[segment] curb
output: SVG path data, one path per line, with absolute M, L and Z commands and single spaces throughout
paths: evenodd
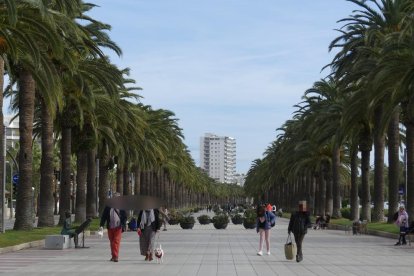
M 41 240 L 39 240 L 26 243 L 24 243 L 12 246 L 1 248 L 0 249 L 0 254 L 12 252 L 30 248 L 40 247 L 44 247 L 45 245 L 45 239 Z M 93 235 L 97 235 L 97 232 L 99 231 L 89 231 L 89 233 L 88 234 L 86 230 L 85 232 L 85 237 Z M 107 232 L 107 229 L 104 229 L 103 233 Z
M 5 253 L 17 251 L 24 249 L 37 247 L 44 246 L 45 242 L 45 240 L 37 240 L 39 241 L 34 241 L 26 243 L 16 245 L 2 248 L 0 248 L 0 254 Z

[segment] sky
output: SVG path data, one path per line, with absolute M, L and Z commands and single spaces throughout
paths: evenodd
M 237 173 L 246 173 L 254 159 L 262 158 L 265 150 L 276 139 L 277 129 L 290 119 L 305 90 L 312 87 L 313 83 L 328 75 L 329 71 L 320 70 L 334 58 L 328 49 L 329 44 L 339 33 L 335 30 L 343 26 L 337 21 L 350 15 L 355 6 L 344 0 L 293 0 L 289 1 L 273 0 L 126 0 L 90 1 L 98 6 L 90 14 L 93 18 L 112 25 L 110 36 L 124 51 L 120 58 L 110 53 L 111 61 L 123 68 L 128 66 L 131 70 L 131 76 L 143 90 L 141 102 L 155 108 L 167 109 L 174 112 L 185 137 L 184 141 L 198 166 L 200 137 L 207 133 L 233 137 L 237 144 Z
M 199 149 L 200 137 L 207 133 L 233 137 L 237 144 L 237 173 L 246 173 L 254 159 L 262 158 L 265 150 L 276 139 L 277 129 L 290 119 L 305 90 L 312 87 L 313 83 L 325 77 L 330 72 L 320 70 L 333 59 L 333 54 L 328 51 L 329 44 L 339 33 L 335 30 L 343 26 L 337 21 L 350 15 L 355 6 L 344 0 L 190 0 L 89 0 L 98 6 L 88 13 L 91 17 L 112 26 L 109 36 L 124 50 L 121 58 L 108 51 L 112 62 L 123 68 L 131 68 L 131 76 L 143 90 L 138 93 L 142 96 L 141 102 L 156 109 L 167 109 L 174 112 L 185 137 L 185 142 L 195 162 L 199 166 Z

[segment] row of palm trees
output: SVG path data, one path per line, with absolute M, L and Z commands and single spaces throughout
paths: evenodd
M 169 204 L 177 207 L 192 203 L 215 201 L 242 192 L 234 186 L 222 188 L 196 167 L 183 140 L 182 132 L 174 115 L 171 111 L 161 109 L 155 110 L 139 101 L 139 87 L 134 86 L 135 81 L 129 78 L 129 68 L 122 69 L 111 63 L 103 51 L 112 51 L 121 56 L 121 50 L 109 36 L 110 26 L 86 15 L 96 5 L 77 0 L 5 0 L 0 2 L 0 105 L 3 106 L 3 94 L 12 99 L 12 107 L 19 117 L 19 129 L 20 135 L 18 159 L 19 169 L 19 179 L 14 230 L 28 230 L 33 228 L 32 188 L 33 184 L 33 137 L 41 137 L 41 157 L 39 195 L 38 226 L 54 226 L 54 177 L 53 151 L 56 144 L 59 148 L 61 174 L 59 194 L 59 205 L 60 223 L 64 222 L 64 212 L 71 209 L 71 193 L 76 190 L 75 219 L 79 222 L 97 215 L 96 209 L 102 210 L 109 190 L 108 172 L 116 169 L 116 191 L 126 195 L 135 193 L 162 197 Z M 71 170 L 71 161 L 75 156 L 76 170 Z M 95 180 L 99 169 L 98 196 Z M 6 74 L 10 83 L 3 91 Z M 76 174 L 76 183 L 72 183 L 71 174 Z M 0 169 L 0 179 L 6 173 Z M 3 113 L 0 113 L 0 122 L 3 122 Z M 1 154 L 0 163 L 5 161 Z M 97 206 L 96 196 L 100 198 Z M 99 168 L 95 159 L 99 159 Z M 0 137 L 4 135 L 1 128 Z
M 336 51 L 333 61 L 324 68 L 332 70 L 328 77 L 314 83 L 313 87 L 306 91 L 291 119 L 278 129 L 280 133 L 267 149 L 264 158 L 255 161 L 248 173 L 246 181 L 246 190 L 257 197 L 266 194 L 286 208 L 294 208 L 298 199 L 307 199 L 316 214 L 330 213 L 334 217 L 340 217 L 341 200 L 346 186 L 350 187 L 351 219 L 359 218 L 359 204 L 362 205 L 361 219 L 379 221 L 384 217 L 384 198 L 388 197 L 389 205 L 388 221 L 392 221 L 392 216 L 398 207 L 398 187 L 402 180 L 400 176 L 400 149 L 404 143 L 407 150 L 407 209 L 411 219 L 414 214 L 414 72 L 414 2 L 410 0 L 347 0 L 355 5 L 355 10 L 349 17 L 339 20 L 342 25 L 338 37 L 331 42 L 328 49 Z M 388 152 L 388 195 L 384 195 L 384 158 L 385 148 Z M 371 198 L 369 177 L 370 167 L 370 154 L 374 147 L 374 167 L 373 194 Z M 371 215 L 371 200 L 374 206 Z

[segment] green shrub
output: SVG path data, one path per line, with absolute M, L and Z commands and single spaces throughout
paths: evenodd
M 244 213 L 243 219 L 246 224 L 255 224 L 256 222 L 257 214 L 255 209 L 247 209 Z
M 200 224 L 201 224 L 205 225 L 210 223 L 211 222 L 211 218 L 207 215 L 202 215 L 197 218 Z
M 350 208 L 343 208 L 339 211 L 341 211 L 341 214 L 343 218 L 351 219 L 351 212 Z

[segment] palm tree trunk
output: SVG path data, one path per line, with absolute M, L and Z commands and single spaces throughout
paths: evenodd
M 361 151 L 361 185 L 362 191 L 361 191 L 362 219 L 364 220 L 371 221 L 371 216 L 370 195 L 369 179 L 370 157 L 370 151 L 366 150 L 362 150 L 364 151 Z
M 351 180 L 351 194 L 350 198 L 351 214 L 351 219 L 354 220 L 359 220 L 359 210 L 358 189 L 358 179 L 357 181 L 358 175 L 358 151 L 356 146 L 352 145 L 351 144 L 350 154 L 350 158 Z
M 87 157 L 87 153 L 83 151 L 79 151 L 77 154 L 77 175 L 76 182 L 77 180 L 76 189 L 76 203 L 75 218 L 75 222 L 80 223 L 84 222 L 86 219 L 86 194 L 87 172 L 88 164 Z
M 320 170 L 320 174 L 319 181 L 320 181 L 319 185 L 320 191 L 319 189 L 320 197 L 320 201 L 319 205 L 320 209 L 318 210 L 320 215 L 324 215 L 325 214 L 326 198 L 326 180 L 324 170 L 322 167 Z
M 97 216 L 96 203 L 96 149 L 92 149 L 87 151 L 87 157 L 88 167 L 87 172 L 87 183 L 86 206 L 86 215 L 89 219 L 91 217 L 93 218 Z
M 61 146 L 61 168 L 62 166 L 61 175 L 60 189 L 59 210 L 59 225 L 63 225 L 65 219 L 65 211 L 70 210 L 70 204 L 71 182 L 70 176 L 71 172 L 71 132 L 72 132 L 71 128 L 63 124 Z
M 331 167 L 328 162 L 325 162 L 324 165 L 324 176 L 326 180 L 326 193 L 325 210 L 324 214 L 328 214 L 330 215 L 332 214 L 333 206 L 333 200 L 332 181 L 332 171 Z
M 410 221 L 413 221 L 414 211 L 414 121 L 410 121 L 405 124 L 406 128 L 406 135 L 407 157 L 407 191 L 406 209 L 408 213 Z
M 340 177 L 339 173 L 340 163 L 340 148 L 339 146 L 335 146 L 333 151 L 332 162 L 332 175 L 333 180 L 332 185 L 333 183 L 333 204 L 332 217 L 337 218 L 338 218 L 342 217 L 341 212 L 341 196 Z
M 42 135 L 41 140 L 42 144 L 41 151 L 42 149 L 41 165 L 40 169 L 41 173 L 40 185 L 39 204 L 39 210 L 38 227 L 50 227 L 54 226 L 54 200 L 53 196 L 54 178 L 53 151 L 53 120 L 47 108 L 42 101 L 41 113 L 42 123 Z
M 388 200 L 389 204 L 388 208 L 388 223 L 393 223 L 393 214 L 397 211 L 398 207 L 398 195 L 399 175 L 400 166 L 399 155 L 399 146 L 400 142 L 399 133 L 399 122 L 400 112 L 399 107 L 393 114 L 388 127 L 388 161 L 389 165 L 388 176 Z
M 19 126 L 20 140 L 19 163 L 19 184 L 16 202 L 16 220 L 14 226 L 14 230 L 31 230 L 33 227 L 33 204 L 32 179 L 33 174 L 32 169 L 33 154 L 32 151 L 33 119 L 34 115 L 35 95 L 35 82 L 30 72 L 22 68 L 19 73 Z
M 123 195 L 130 195 L 131 193 L 130 181 L 129 180 L 130 176 L 127 163 L 125 165 L 123 171 Z
M 140 195 L 141 193 L 141 173 L 140 169 L 138 165 L 135 165 L 133 168 L 134 173 L 135 177 L 134 194 L 136 195 Z
M 122 167 L 118 164 L 117 166 L 116 173 L 116 192 L 121 193 L 119 194 L 123 195 L 123 171 Z
M 384 216 L 384 178 L 383 180 L 384 173 L 384 162 L 385 140 L 385 133 L 380 132 L 382 120 L 381 120 L 383 107 L 381 106 L 375 109 L 375 114 L 374 129 L 376 130 L 374 133 L 374 189 L 374 207 L 372 215 L 372 221 L 377 222 L 382 221 Z
M 108 171 L 109 157 L 107 156 L 105 157 L 101 157 L 100 160 L 101 160 L 99 164 L 99 189 L 98 193 L 99 199 L 99 214 L 101 215 L 105 207 L 105 202 L 108 197 L 109 191 L 108 175 Z

